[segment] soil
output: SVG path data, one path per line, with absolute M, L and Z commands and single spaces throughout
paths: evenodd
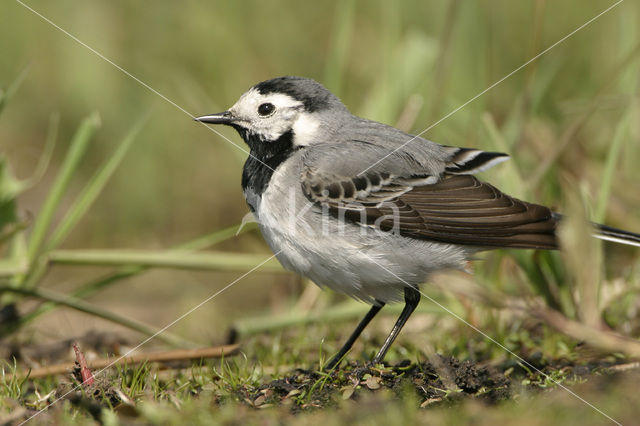
M 407 391 L 414 392 L 424 406 L 438 403 L 454 401 L 465 396 L 477 398 L 490 404 L 511 398 L 510 380 L 496 368 L 477 364 L 470 361 L 460 361 L 452 357 L 434 356 L 432 360 L 419 364 L 415 364 L 405 361 L 393 366 L 380 368 L 364 364 L 352 363 L 345 367 L 325 374 L 307 370 L 298 370 L 293 374 L 265 384 L 255 390 L 243 389 L 239 391 L 241 399 L 253 406 L 258 407 L 269 405 L 290 405 L 293 412 L 315 408 L 336 406 L 340 400 L 357 399 L 365 392 L 390 391 L 399 398 Z

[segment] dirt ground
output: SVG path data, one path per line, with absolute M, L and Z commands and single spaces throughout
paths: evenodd
M 416 364 L 405 361 L 393 366 L 383 368 L 355 362 L 326 374 L 305 370 L 298 370 L 283 378 L 266 383 L 255 390 L 246 389 L 246 395 L 239 395 L 252 406 L 290 404 L 293 412 L 301 410 L 335 406 L 338 399 L 358 399 L 360 392 L 374 392 L 380 389 L 388 389 L 399 397 L 410 388 L 422 402 L 423 406 L 451 399 L 467 396 L 477 397 L 488 403 L 495 403 L 509 398 L 511 394 L 509 378 L 497 369 L 489 366 L 481 366 L 470 361 L 460 361 L 452 357 L 434 356 L 432 361 Z M 297 400 L 298 404 L 290 403 Z

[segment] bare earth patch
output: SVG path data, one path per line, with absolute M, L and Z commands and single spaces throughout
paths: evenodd
M 240 399 L 256 407 L 267 405 L 290 405 L 293 412 L 309 409 L 336 406 L 339 400 L 358 399 L 364 392 L 376 392 L 381 389 L 390 390 L 399 397 L 412 388 L 424 406 L 447 400 L 453 400 L 465 396 L 478 398 L 489 403 L 494 403 L 511 397 L 510 381 L 503 373 L 492 367 L 479 365 L 470 361 L 460 361 L 451 357 L 435 356 L 432 361 L 416 364 L 405 361 L 391 367 L 382 367 L 353 362 L 343 368 L 327 373 L 299 369 L 295 373 L 264 384 L 255 390 L 246 388 L 239 390 Z

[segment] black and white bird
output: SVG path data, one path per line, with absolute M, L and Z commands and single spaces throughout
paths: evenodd
M 558 249 L 556 230 L 561 217 L 546 207 L 517 200 L 472 175 L 508 159 L 507 154 L 441 145 L 403 132 L 395 128 L 353 115 L 336 96 L 316 81 L 306 78 L 286 76 L 257 83 L 225 112 L 197 117 L 200 122 L 233 126 L 249 147 L 251 152 L 243 168 L 242 185 L 246 200 L 257 221 L 265 239 L 284 267 L 311 279 L 315 283 L 369 303 L 373 306 L 342 348 L 326 366 L 331 369 L 341 360 L 366 326 L 385 304 L 404 298 L 405 306 L 394 327 L 372 362 L 379 363 L 420 301 L 419 287 L 434 271 L 463 268 L 477 251 L 497 248 Z M 640 235 L 597 224 L 594 237 L 639 246 Z

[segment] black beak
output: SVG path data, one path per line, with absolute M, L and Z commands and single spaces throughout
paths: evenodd
M 233 114 L 229 111 L 214 114 L 206 115 L 194 118 L 194 120 L 199 121 L 204 123 L 215 124 L 222 124 L 227 125 L 232 123 L 234 119 Z

